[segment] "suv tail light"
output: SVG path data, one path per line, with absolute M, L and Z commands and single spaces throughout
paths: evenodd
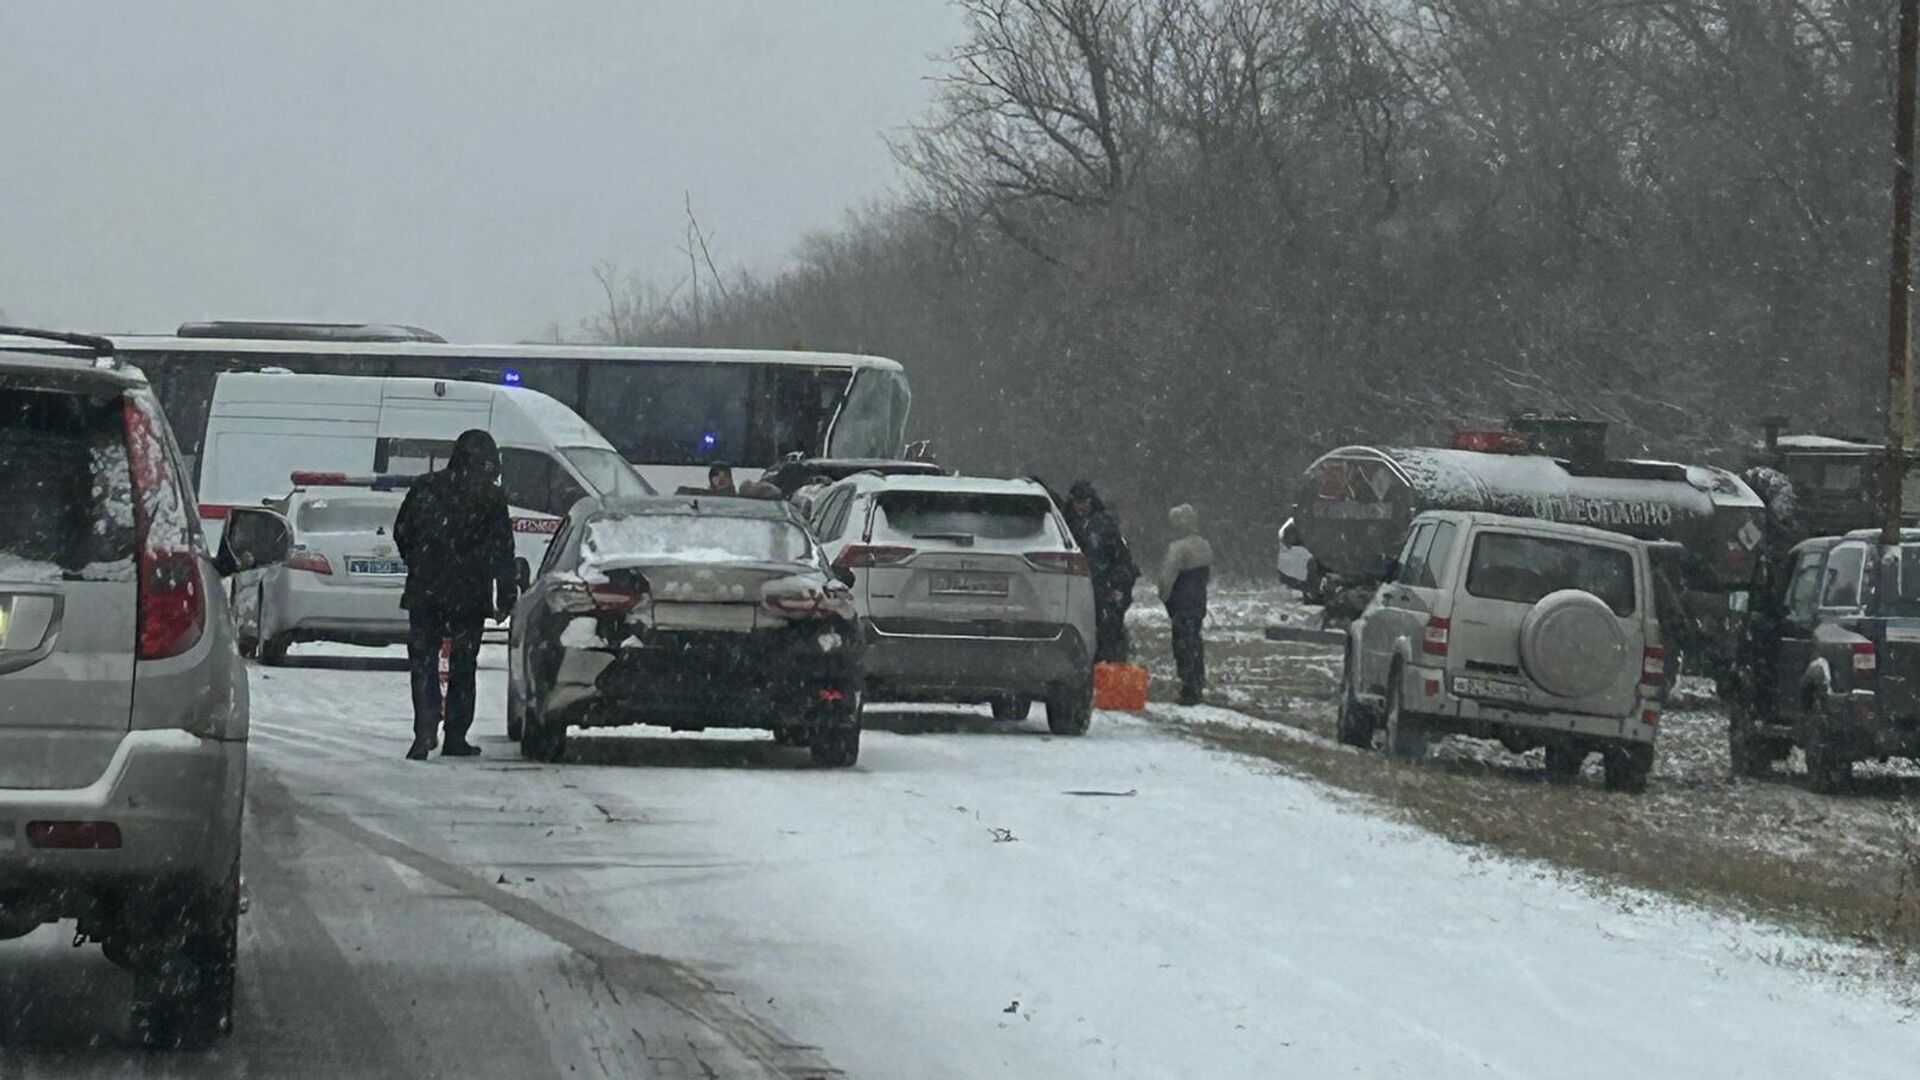
M 900 545 L 877 545 L 856 544 L 846 547 L 835 561 L 835 565 L 854 568 L 895 566 L 911 558 L 918 552 L 914 548 Z
M 1451 623 L 1449 618 L 1430 616 L 1425 627 L 1422 643 L 1422 652 L 1429 656 L 1444 657 L 1448 655 Z
M 131 393 L 125 399 L 123 417 L 128 449 L 136 540 L 137 618 L 136 659 L 155 660 L 180 655 L 193 647 L 204 633 L 206 602 L 186 499 L 173 469 L 163 422 L 149 401 Z
M 289 569 L 305 571 L 323 575 L 331 575 L 333 571 L 326 557 L 319 552 L 307 551 L 297 551 L 289 556 L 284 565 Z
M 1874 677 L 1877 673 L 1877 650 L 1875 644 L 1869 640 L 1855 643 L 1852 647 L 1852 670 L 1855 677 L 1862 679 Z
M 1043 551 L 1026 553 L 1025 559 L 1036 571 L 1077 576 L 1089 576 L 1089 567 L 1086 555 L 1079 551 Z
M 1648 646 L 1643 649 L 1643 664 L 1639 685 L 1643 687 L 1656 688 L 1664 688 L 1666 671 L 1663 646 Z

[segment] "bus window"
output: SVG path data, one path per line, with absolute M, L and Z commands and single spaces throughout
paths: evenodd
M 630 461 L 658 465 L 698 465 L 720 460 L 743 466 L 748 448 L 748 388 L 750 368 L 743 364 L 692 362 L 636 363 L 589 362 L 587 397 L 580 412 Z
M 867 369 L 859 373 L 855 379 L 845 407 L 833 429 L 828 455 L 837 458 L 896 458 L 904 452 L 906 423 L 910 405 L 910 393 L 903 373 Z
M 765 466 L 795 452 L 808 457 L 819 456 L 824 450 L 828 428 L 848 387 L 849 371 L 842 369 L 768 365 L 758 368 L 755 377 L 751 441 L 745 458 L 752 464 Z

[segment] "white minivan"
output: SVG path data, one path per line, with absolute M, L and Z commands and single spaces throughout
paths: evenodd
M 654 493 L 600 433 L 566 406 L 540 392 L 524 388 L 442 379 L 229 371 L 218 377 L 208 416 L 198 472 L 199 512 L 213 548 L 232 509 L 287 497 L 297 472 L 306 484 L 325 484 L 329 476 L 377 474 L 421 474 L 443 466 L 459 433 L 474 428 L 489 430 L 502 452 L 502 482 L 512 514 L 517 556 L 529 568 L 538 566 L 564 514 L 582 496 L 621 497 Z

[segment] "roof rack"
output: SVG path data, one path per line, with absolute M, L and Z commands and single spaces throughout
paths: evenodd
M 0 325 L 0 336 L 13 336 L 39 339 L 79 346 L 90 350 L 98 356 L 114 356 L 116 348 L 112 341 L 104 337 L 86 334 L 7 325 Z
M 259 320 L 214 320 L 187 322 L 179 325 L 176 337 L 263 340 L 354 342 L 420 342 L 444 344 L 446 339 L 435 333 L 415 326 L 395 324 L 304 322 Z

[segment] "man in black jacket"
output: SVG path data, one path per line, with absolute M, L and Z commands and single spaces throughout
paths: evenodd
M 1132 601 L 1132 591 L 1139 573 L 1116 517 L 1108 511 L 1091 483 L 1082 479 L 1071 486 L 1065 510 L 1069 528 L 1088 561 L 1096 612 L 1096 639 L 1095 656 L 1096 661 L 1126 663 L 1130 658 L 1130 642 L 1124 619 Z
M 480 752 L 465 739 L 474 715 L 477 658 L 484 621 L 490 613 L 503 618 L 514 606 L 517 591 L 512 528 L 505 496 L 499 485 L 500 457 L 491 435 L 483 429 L 465 431 L 456 441 L 446 467 L 423 478 L 410 489 L 397 517 L 393 536 L 409 571 L 401 606 L 409 612 L 408 647 L 414 715 L 414 741 L 406 757 L 423 761 L 434 744 L 442 707 L 437 664 L 443 640 L 451 639 L 450 671 L 445 704 L 445 756 L 474 756 Z

